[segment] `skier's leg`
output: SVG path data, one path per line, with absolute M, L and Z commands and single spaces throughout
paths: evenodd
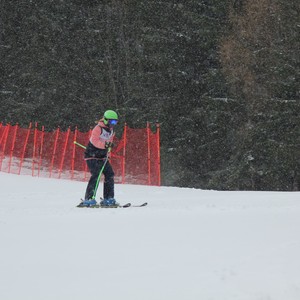
M 112 167 L 110 163 L 108 161 L 103 171 L 104 176 L 105 176 L 103 192 L 103 198 L 106 199 L 114 199 L 114 172 Z
M 96 184 L 98 177 L 100 171 L 103 164 L 103 162 L 102 160 L 92 159 L 91 160 L 87 160 L 86 162 L 91 174 L 86 190 L 85 197 L 86 201 L 88 199 L 92 199 L 93 196 L 95 191 Z

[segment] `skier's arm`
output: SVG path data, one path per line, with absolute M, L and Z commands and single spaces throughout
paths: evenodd
M 101 138 L 102 128 L 98 125 L 96 126 L 95 126 L 93 130 L 90 138 L 90 142 L 97 148 L 101 149 L 105 149 L 105 140 L 104 142 Z

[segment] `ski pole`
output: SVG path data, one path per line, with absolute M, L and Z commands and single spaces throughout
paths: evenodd
M 74 144 L 84 149 L 86 149 L 86 146 L 85 146 L 81 144 L 76 141 L 74 141 Z

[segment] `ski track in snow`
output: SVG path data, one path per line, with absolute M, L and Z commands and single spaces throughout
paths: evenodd
M 122 204 L 129 202 L 136 204 L 148 202 L 148 206 L 140 208 L 97 209 L 75 208 L 85 191 L 86 183 L 63 180 L 40 178 L 0 173 L 1 188 L 0 193 L 0 300 L 75 300 L 79 299 L 134 300 L 300 300 L 300 192 L 222 192 L 170 187 L 155 187 L 127 185 L 116 185 L 116 198 Z M 98 198 L 103 190 L 100 185 Z

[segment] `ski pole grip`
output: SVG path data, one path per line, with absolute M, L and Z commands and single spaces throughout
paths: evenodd
M 81 144 L 76 141 L 74 141 L 74 144 L 84 149 L 86 149 L 86 147 L 85 146 Z

